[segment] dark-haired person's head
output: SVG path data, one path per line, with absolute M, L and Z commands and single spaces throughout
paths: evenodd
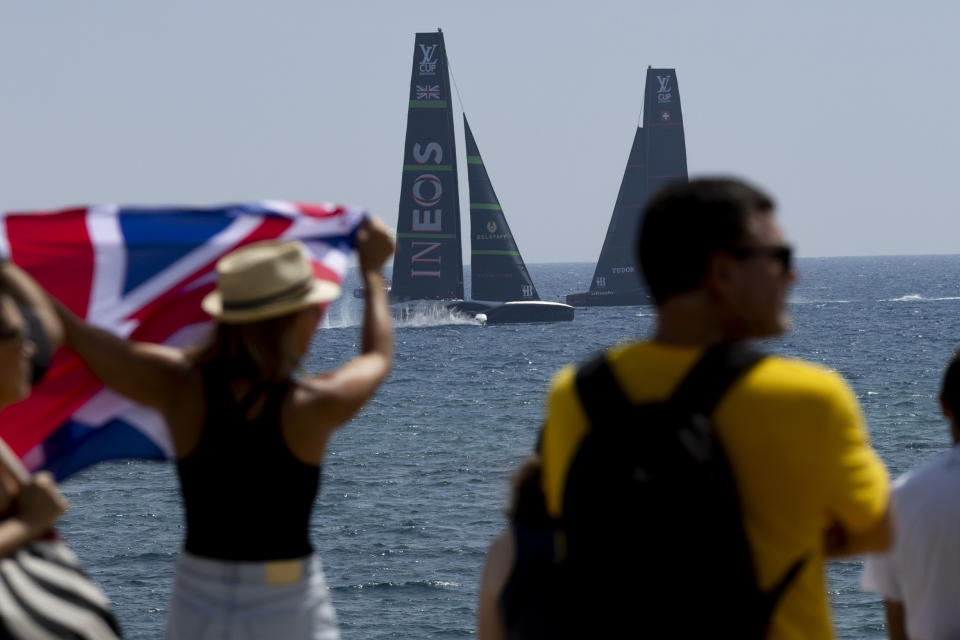
M 0 290 L 0 407 L 4 407 L 25 398 L 30 392 L 33 368 L 31 360 L 35 352 L 35 346 L 30 337 L 29 325 L 14 299 L 8 292 Z
M 666 186 L 654 195 L 644 213 L 636 243 L 636 259 L 655 301 L 660 308 L 674 297 L 708 288 L 723 309 L 744 316 L 736 319 L 741 326 L 730 337 L 758 337 L 780 333 L 789 326 L 789 317 L 785 311 L 787 285 L 794 279 L 791 248 L 784 243 L 782 233 L 773 216 L 775 206 L 772 198 L 762 191 L 740 180 L 725 178 L 706 178 Z
M 960 352 L 957 352 L 949 364 L 944 374 L 940 392 L 940 401 L 943 414 L 951 424 L 951 432 L 954 444 L 960 443 L 960 426 L 957 421 L 960 417 Z

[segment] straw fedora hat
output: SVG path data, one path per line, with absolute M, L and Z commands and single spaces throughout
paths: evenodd
M 309 259 L 301 243 L 294 241 L 281 242 L 270 240 L 244 246 L 222 257 L 216 264 L 217 288 L 202 299 L 201 307 L 220 322 L 237 324 L 254 322 L 284 315 L 312 305 L 330 301 L 339 296 L 341 288 L 336 283 L 316 279 Z

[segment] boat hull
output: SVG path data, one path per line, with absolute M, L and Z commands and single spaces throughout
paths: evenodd
M 632 306 L 652 304 L 653 300 L 645 290 L 637 288 L 625 291 L 611 292 L 588 292 L 569 294 L 565 297 L 567 304 L 576 307 L 607 306 Z
M 486 324 L 535 323 L 572 321 L 574 317 L 574 308 L 569 305 L 555 302 L 535 301 L 516 301 L 495 305 L 482 312 L 486 317 Z
M 574 308 L 569 305 L 556 302 L 534 301 L 489 302 L 465 300 L 410 300 L 390 305 L 392 315 L 395 321 L 408 321 L 414 318 L 452 313 L 489 324 L 535 323 L 572 321 L 574 317 Z

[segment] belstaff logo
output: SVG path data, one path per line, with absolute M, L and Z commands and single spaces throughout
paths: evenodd
M 419 46 L 422 53 L 422 58 L 419 64 L 419 74 L 423 76 L 435 75 L 437 65 L 436 52 L 439 45 L 435 44 L 431 45 L 420 44 Z
M 667 75 L 665 76 L 656 76 L 659 84 L 657 95 L 658 103 L 663 104 L 672 102 L 672 89 L 671 84 L 672 75 Z
M 489 220 L 486 226 L 488 233 L 495 233 L 497 229 L 497 227 L 496 223 L 492 220 Z

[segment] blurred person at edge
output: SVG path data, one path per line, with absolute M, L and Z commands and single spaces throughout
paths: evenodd
M 865 562 L 861 585 L 864 590 L 878 594 L 884 599 L 888 633 L 891 640 L 923 639 L 932 640 L 960 638 L 960 610 L 955 602 L 960 585 L 960 445 L 960 376 L 960 351 L 949 363 L 943 378 L 939 398 L 940 409 L 949 426 L 952 448 L 899 478 L 894 484 L 891 507 L 896 535 L 893 546 L 884 553 L 868 555 Z
M 23 271 L 5 260 L 0 267 L 0 370 L 0 409 L 21 400 L 30 393 L 32 380 L 41 376 L 51 352 L 62 342 L 62 327 L 41 290 Z M 57 518 L 68 508 L 50 473 L 43 472 L 30 476 L 10 449 L 0 439 L 0 535 L 0 556 L 7 556 L 29 542 L 48 534 Z
M 0 439 L 0 576 L 0 637 L 13 639 L 66 638 L 85 640 L 114 640 L 122 635 L 107 598 L 83 572 L 75 556 L 51 528 L 68 506 L 50 473 L 42 472 L 31 475 L 9 447 Z M 24 400 L 46 371 L 51 354 L 63 341 L 62 326 L 42 289 L 23 271 L 5 260 L 0 266 L 0 408 Z

